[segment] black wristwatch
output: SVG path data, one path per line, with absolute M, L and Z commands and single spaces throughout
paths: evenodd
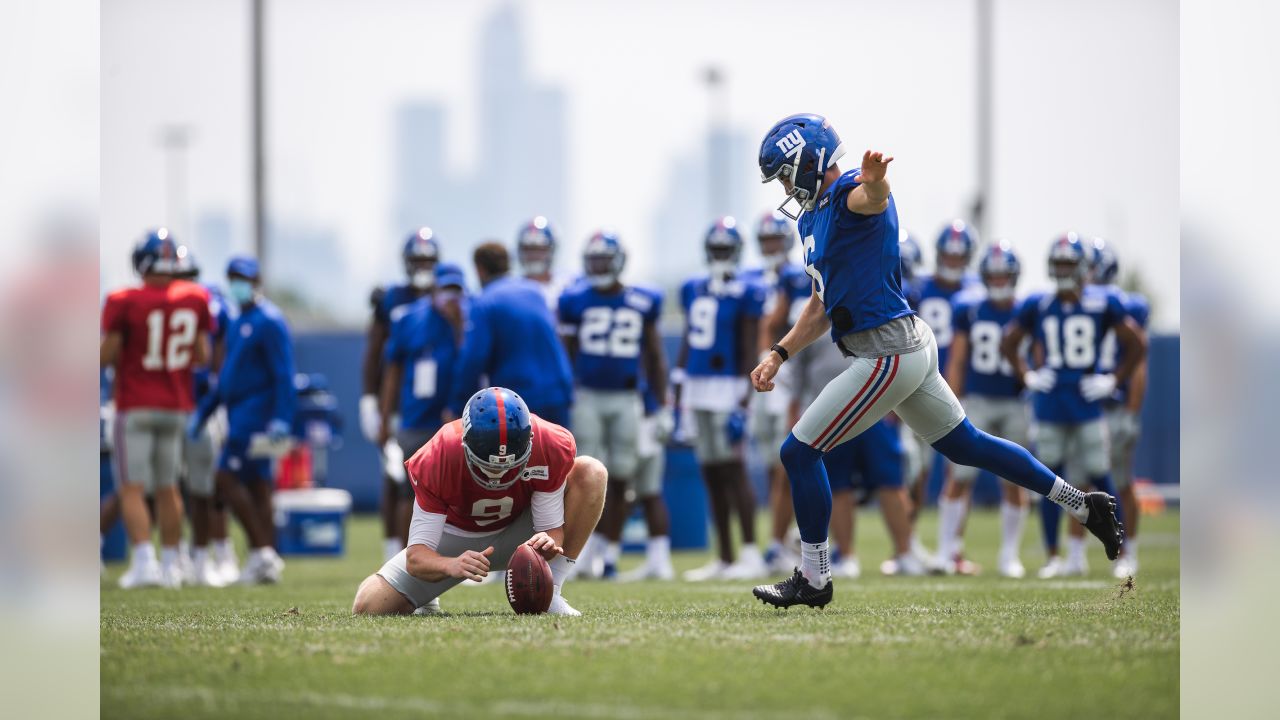
M 787 361 L 789 358 L 789 353 L 784 347 L 779 344 L 773 344 L 770 349 L 774 352 L 778 354 L 781 358 L 783 362 Z

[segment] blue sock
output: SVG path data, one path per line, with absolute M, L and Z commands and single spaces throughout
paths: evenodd
M 935 449 L 953 462 L 983 469 L 1046 497 L 1053 488 L 1057 475 L 1037 460 L 1027 450 L 1016 444 L 977 430 L 967 418 L 946 435 L 932 444 Z
M 1092 485 L 1095 489 L 1106 493 L 1114 498 L 1117 498 L 1115 515 L 1118 521 L 1123 524 L 1124 523 L 1123 510 L 1123 505 L 1118 500 L 1118 492 L 1109 472 L 1102 475 L 1092 477 L 1090 481 Z
M 1039 503 L 1044 545 L 1050 555 L 1056 554 L 1058 547 L 1058 542 L 1062 512 L 1062 507 L 1046 498 L 1042 498 Z
M 815 544 L 827 541 L 832 505 L 832 494 L 825 467 L 821 461 L 822 453 L 798 440 L 793 434 L 789 434 L 781 447 L 780 456 L 790 481 L 795 515 L 801 538 L 805 543 Z

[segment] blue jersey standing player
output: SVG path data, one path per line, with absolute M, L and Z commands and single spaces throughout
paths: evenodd
M 559 338 L 554 315 L 547 305 L 541 286 L 531 280 L 510 275 L 510 252 L 500 243 L 491 242 L 478 245 L 473 254 L 474 265 L 483 290 L 471 300 L 462 351 L 452 389 L 453 394 L 448 411 L 457 418 L 472 394 L 481 388 L 480 377 L 487 376 L 489 385 L 509 388 L 521 396 L 531 411 L 540 417 L 563 427 L 569 427 L 573 392 L 572 374 L 568 356 Z
M 681 290 L 681 302 L 687 321 L 676 372 L 676 403 L 692 412 L 696 453 L 707 488 L 717 534 L 718 556 L 707 565 L 684 573 L 687 580 L 742 579 L 765 576 L 767 568 L 755 542 L 755 498 L 746 475 L 743 454 L 749 400 L 747 374 L 756 356 L 758 326 L 766 298 L 765 287 L 741 275 L 738 266 L 744 242 L 733 218 L 724 216 L 714 223 L 703 240 L 709 273 L 686 280 Z M 739 560 L 735 563 L 731 535 L 731 516 L 736 508 L 743 540 Z
M 439 240 L 430 227 L 422 227 L 409 235 L 403 244 L 401 254 L 407 282 L 376 288 L 371 296 L 372 316 L 367 332 L 365 353 L 362 368 L 362 393 L 359 403 L 359 414 L 362 433 L 369 442 L 376 444 L 383 458 L 380 467 L 383 483 L 380 513 L 383 525 L 384 559 L 392 558 L 403 549 L 407 540 L 412 508 L 413 491 L 403 479 L 403 473 L 393 474 L 386 471 L 388 446 L 377 441 L 383 436 L 382 415 L 379 398 L 383 381 L 386 345 L 394 323 L 405 314 L 413 303 L 430 294 L 435 284 L 435 270 L 440 258 Z M 394 435 L 394 428 L 387 431 L 387 436 Z
M 795 229 L 790 219 L 775 210 L 763 215 L 757 223 L 756 234 L 764 264 L 758 271 L 748 271 L 747 276 L 762 282 L 768 294 L 758 332 L 757 353 L 765 353 L 776 338 L 781 337 L 797 316 L 811 292 L 811 282 L 801 266 L 790 259 L 790 252 L 797 244 Z M 795 388 L 801 381 L 795 374 L 784 371 L 777 392 L 755 397 L 753 403 L 752 434 L 755 447 L 762 456 L 769 473 L 769 503 L 772 517 L 770 542 L 764 556 L 771 572 L 789 572 L 798 559 L 786 544 L 785 539 L 793 519 L 788 482 L 776 450 L 789 432 Z
M 1134 456 L 1141 429 L 1140 419 L 1147 383 L 1147 360 L 1145 355 L 1126 383 L 1119 384 L 1114 394 L 1103 401 L 1110 443 L 1111 473 L 1118 490 L 1122 508 L 1126 518 L 1126 542 L 1113 570 L 1115 577 L 1122 578 L 1138 574 L 1138 532 L 1139 510 L 1133 479 Z M 1148 301 L 1141 294 L 1122 291 L 1117 284 L 1119 265 L 1114 249 L 1100 237 L 1092 240 L 1091 282 L 1119 295 L 1135 323 L 1145 331 L 1150 313 Z M 1099 361 L 1099 370 L 1104 373 L 1114 373 L 1121 359 L 1115 332 L 1108 332 L 1104 338 Z
M 655 578 L 668 579 L 673 575 L 669 555 L 668 518 L 661 494 L 661 477 L 639 475 L 642 426 L 646 414 L 641 390 L 648 388 L 655 398 L 666 396 L 667 367 L 657 323 L 661 313 L 661 294 L 653 290 L 624 285 L 620 280 L 627 256 L 615 232 L 598 230 L 587 242 L 583 256 L 586 281 L 559 296 L 558 308 L 561 335 L 573 364 L 576 386 L 573 422 L 579 453 L 600 459 L 610 473 L 604 511 L 589 542 L 591 559 L 602 558 L 601 577 L 615 579 L 620 556 L 622 530 L 630 509 L 629 494 L 643 505 L 649 533 L 649 552 L 644 569 Z M 654 409 L 670 426 L 670 409 Z
M 295 408 L 293 343 L 282 312 L 262 295 L 258 262 L 249 257 L 233 257 L 227 265 L 228 293 L 240 311 L 227 333 L 227 353 L 218 377 L 217 390 L 201 403 L 188 428 L 188 436 L 196 437 L 217 407 L 226 406 L 228 422 L 227 438 L 219 458 L 216 480 L 218 491 L 235 513 L 248 535 L 250 555 L 240 574 L 240 582 L 248 584 L 279 582 L 284 564 L 274 549 L 273 488 L 270 460 L 250 453 L 253 436 L 264 434 L 275 443 L 290 437 Z
M 820 338 L 827 330 L 851 360 L 848 369 L 831 381 L 802 415 L 779 451 L 790 478 L 802 546 L 801 566 L 786 581 L 753 589 L 756 598 L 778 607 L 827 605 L 833 596 L 827 534 L 832 504 L 831 488 L 821 458 L 827 451 L 858 435 L 892 410 L 947 459 L 989 470 L 1061 503 L 1103 541 L 1109 556 L 1116 557 L 1124 537 L 1114 513 L 1115 499 L 1104 493 L 1084 493 L 1072 487 L 1019 446 L 979 431 L 968 421 L 957 398 L 939 373 L 936 343 L 930 329 L 915 316 L 902 293 L 897 213 L 886 176 L 892 158 L 871 150 L 864 153 L 861 168 L 843 174 L 836 163 L 845 151 L 836 133 L 822 116 L 803 114 L 786 117 L 767 132 L 758 155 L 764 181 L 780 180 L 788 196 L 782 208 L 794 200 L 801 204 L 798 226 L 805 248 L 806 269 L 814 281 L 814 292 L 794 326 L 750 374 L 756 391 L 772 391 L 774 377 L 787 358 Z
M 1027 409 L 1021 398 L 1022 384 L 1001 352 L 1004 327 L 1014 319 L 1016 308 L 1016 287 L 1021 268 L 1019 259 L 1007 241 L 997 240 L 983 254 L 978 269 L 986 290 L 985 296 L 957 303 L 952 314 L 953 336 L 949 365 L 946 369 L 947 380 L 974 425 L 1025 447 L 1029 442 Z M 969 563 L 963 559 L 963 532 L 973 485 L 977 472 L 974 467 L 959 465 L 952 468 L 939 501 L 938 555 L 945 572 L 963 572 Z M 1001 526 L 1002 538 L 997 565 L 1000 576 L 1022 578 L 1026 571 L 1018 557 L 1027 509 L 1027 501 L 1022 487 L 1002 480 Z
M 1031 393 L 1035 423 L 1034 440 L 1037 456 L 1060 476 L 1070 453 L 1077 454 L 1084 477 L 1071 478 L 1077 486 L 1091 485 L 1111 494 L 1112 484 L 1107 446 L 1107 435 L 1101 401 L 1112 395 L 1118 385 L 1128 380 L 1146 354 L 1145 335 L 1129 315 L 1120 296 L 1101 287 L 1087 286 L 1089 250 L 1077 233 L 1069 232 L 1052 241 L 1049 252 L 1049 273 L 1056 286 L 1055 292 L 1030 295 L 1020 306 L 1014 322 L 1009 325 L 1002 344 L 1003 353 Z M 1059 510 L 1049 502 L 1041 505 L 1048 562 L 1039 574 L 1041 578 L 1084 574 L 1087 570 L 1082 530 L 1073 522 L 1066 563 L 1058 555 Z M 1099 370 L 1101 344 L 1107 332 L 1113 330 L 1124 354 L 1123 364 L 1112 373 Z M 1018 349 L 1028 335 L 1033 340 L 1033 354 L 1044 360 L 1033 370 Z M 1115 561 L 1116 555 L 1108 552 L 1108 558 Z

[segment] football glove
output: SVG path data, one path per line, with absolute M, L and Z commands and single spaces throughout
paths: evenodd
M 735 445 L 739 443 L 745 438 L 746 434 L 748 417 L 746 411 L 742 409 L 737 409 L 729 414 L 726 424 L 726 431 L 730 445 Z
M 1116 388 L 1117 383 L 1114 374 L 1090 374 L 1082 377 L 1080 381 L 1080 391 L 1082 396 L 1086 401 L 1093 402 L 1104 399 L 1112 395 Z
M 1046 393 L 1052 390 L 1056 383 L 1056 373 L 1052 368 L 1046 367 L 1042 367 L 1037 369 L 1028 371 L 1022 376 L 1023 384 L 1030 390 L 1034 392 Z
M 674 411 L 669 407 L 663 407 L 654 412 L 654 434 L 656 442 L 660 444 L 665 444 L 671 437 L 675 427 Z
M 381 429 L 381 419 L 378 398 L 373 394 L 364 394 L 359 401 L 359 413 L 361 432 L 370 442 L 376 443 Z

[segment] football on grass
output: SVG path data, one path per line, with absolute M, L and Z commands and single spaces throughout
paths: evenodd
M 512 554 L 507 567 L 506 578 L 506 591 L 508 602 L 517 614 L 534 614 L 545 613 L 549 607 L 553 596 L 553 580 L 550 568 L 545 559 L 529 545 L 521 544 Z

